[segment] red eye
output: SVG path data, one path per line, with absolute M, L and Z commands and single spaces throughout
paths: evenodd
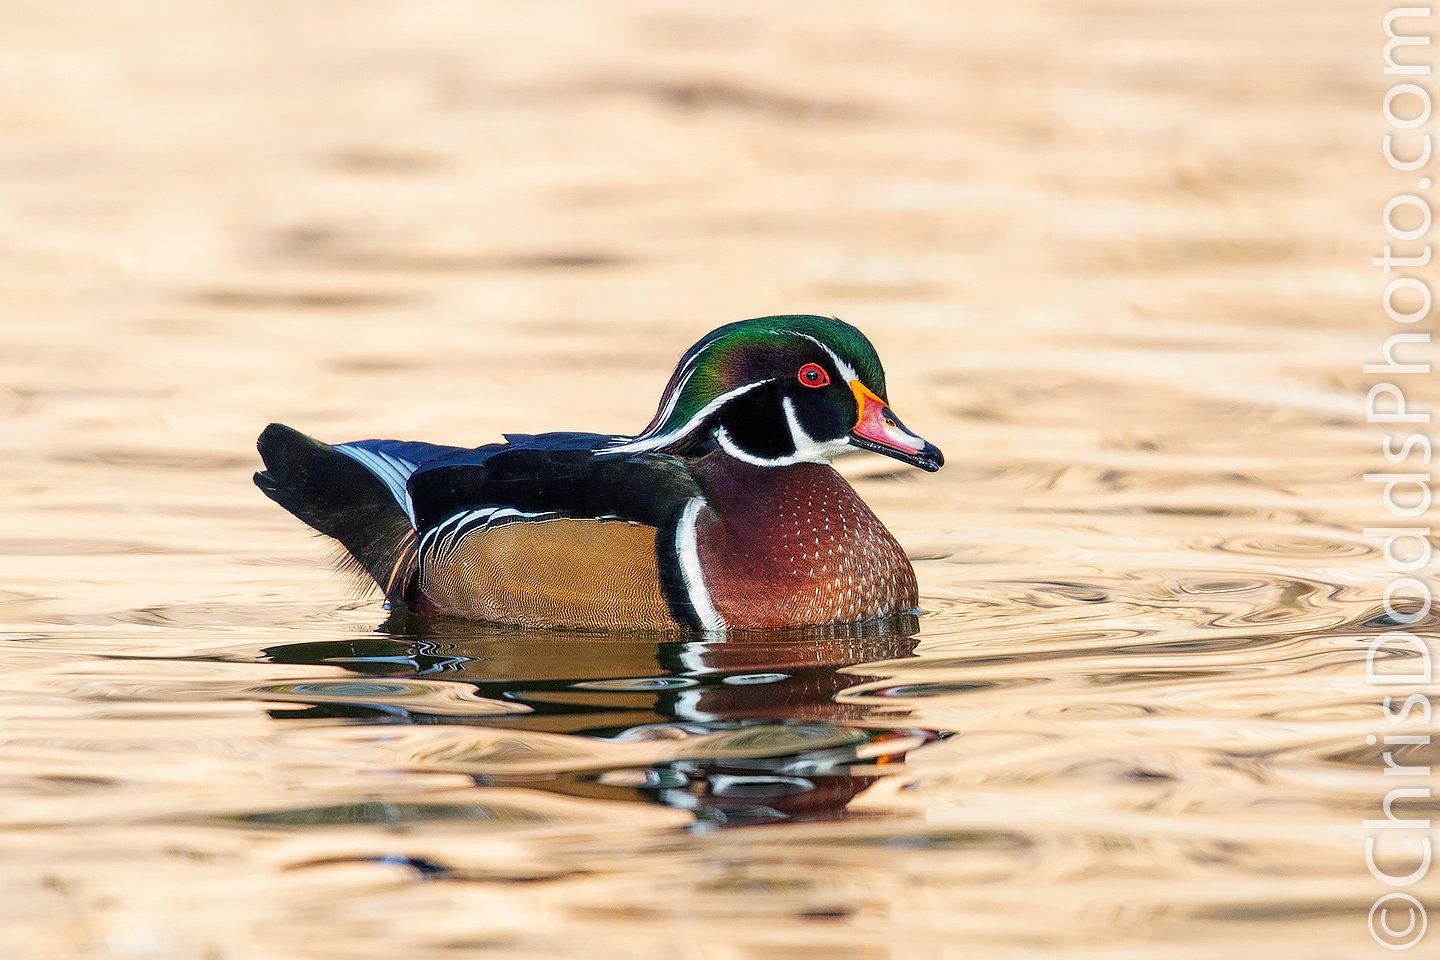
M 817 388 L 828 385 L 830 381 L 828 373 L 819 364 L 811 362 L 806 364 L 799 369 L 798 374 L 799 382 L 808 387 Z

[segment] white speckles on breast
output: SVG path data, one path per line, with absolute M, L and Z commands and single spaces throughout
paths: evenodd
M 726 622 L 758 626 L 835 623 L 862 620 L 913 609 L 917 601 L 913 569 L 899 544 L 842 478 L 827 468 L 814 468 L 801 475 L 792 475 L 770 498 L 760 497 L 746 506 L 768 516 L 747 516 L 743 525 L 745 535 L 726 564 L 739 560 L 744 569 L 726 571 L 735 577 Z

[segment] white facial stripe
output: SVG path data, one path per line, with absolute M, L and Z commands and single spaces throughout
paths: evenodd
M 793 445 L 798 453 L 816 445 L 814 441 L 808 434 L 800 422 L 792 399 L 788 396 L 783 398 L 782 402 Z
M 772 459 L 761 458 L 750 454 L 736 445 L 726 429 L 722 427 L 715 432 L 715 437 L 720 447 L 729 455 L 744 462 L 759 466 L 782 466 L 800 462 L 792 457 Z
M 827 345 L 818 339 L 807 334 L 791 331 L 794 335 L 811 341 L 819 346 L 827 353 L 846 382 L 858 379 L 858 375 L 854 368 L 844 361 Z
M 673 411 L 684 388 L 693 372 L 690 368 L 693 363 L 693 359 L 686 363 L 675 379 L 675 387 L 666 398 L 665 405 L 655 419 L 657 428 L 667 422 Z
M 782 402 L 795 450 L 794 462 L 828 463 L 838 454 L 850 446 L 847 438 L 819 441 L 809 435 L 800 422 L 793 401 L 790 397 L 785 397 Z
M 657 427 L 664 424 L 672 414 L 679 397 L 694 371 L 695 364 L 712 338 L 708 337 L 692 348 L 690 352 L 683 358 L 679 368 L 672 378 L 675 384 L 674 389 L 669 391 L 665 404 L 655 420 Z
M 828 463 L 837 455 L 850 447 L 849 441 L 844 439 L 819 443 L 812 441 L 809 449 L 803 451 L 797 450 L 796 454 L 773 458 L 761 457 L 751 453 L 738 446 L 725 428 L 721 427 L 715 433 L 716 441 L 723 451 L 737 460 L 757 466 L 770 467 L 788 466 L 800 463 Z
M 694 415 L 681 427 L 665 433 L 651 436 L 640 436 L 629 442 L 597 451 L 597 455 L 643 452 L 665 446 L 691 432 L 712 414 L 729 401 L 774 380 L 767 379 L 746 384 L 731 390 L 717 397 Z
M 689 501 L 678 524 L 676 540 L 677 557 L 690 604 L 694 609 L 701 626 L 708 631 L 724 631 L 725 623 L 714 607 L 704 581 L 698 551 L 698 537 L 697 532 L 698 514 L 705 501 L 697 497 Z
M 636 453 L 659 448 L 677 440 L 689 433 L 727 401 L 765 383 L 773 382 L 772 378 L 741 386 L 718 397 L 691 418 L 680 428 L 662 433 L 644 433 L 630 440 L 596 452 L 600 455 Z M 694 347 L 691 352 L 682 362 L 678 372 L 674 377 L 675 387 L 669 393 L 664 406 L 655 419 L 657 431 L 672 415 L 679 398 L 693 373 L 696 363 L 709 345 L 711 338 L 707 337 Z M 785 331 L 798 337 L 806 339 L 820 347 L 830 358 L 838 371 L 847 382 L 858 379 L 858 375 L 852 366 L 844 361 L 826 344 L 813 336 L 795 331 Z

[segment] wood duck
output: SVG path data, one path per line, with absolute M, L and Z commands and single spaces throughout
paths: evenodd
M 861 331 L 836 319 L 796 314 L 739 321 L 715 329 L 686 352 L 670 378 L 653 421 L 635 437 L 566 432 L 505 436 L 505 442 L 468 449 L 409 441 L 367 440 L 328 445 L 281 424 L 268 425 L 257 442 L 266 469 L 253 478 L 265 494 L 319 532 L 340 541 L 357 573 L 379 585 L 391 607 L 425 616 L 442 615 L 537 627 L 715 632 L 853 623 L 914 613 L 919 599 L 914 571 L 903 549 L 829 462 L 846 451 L 869 450 L 933 472 L 944 463 L 939 449 L 907 430 L 888 406 L 883 367 Z

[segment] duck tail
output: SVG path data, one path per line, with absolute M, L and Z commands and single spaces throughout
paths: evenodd
M 256 444 L 266 468 L 254 475 L 254 482 L 265 495 L 323 535 L 333 538 L 345 549 L 340 563 L 364 581 L 373 580 L 392 603 L 402 603 L 415 573 L 418 539 L 409 511 L 404 482 L 415 465 L 408 460 L 383 453 L 376 446 L 387 441 L 366 441 L 361 444 L 329 445 L 285 425 L 273 422 L 263 430 Z

